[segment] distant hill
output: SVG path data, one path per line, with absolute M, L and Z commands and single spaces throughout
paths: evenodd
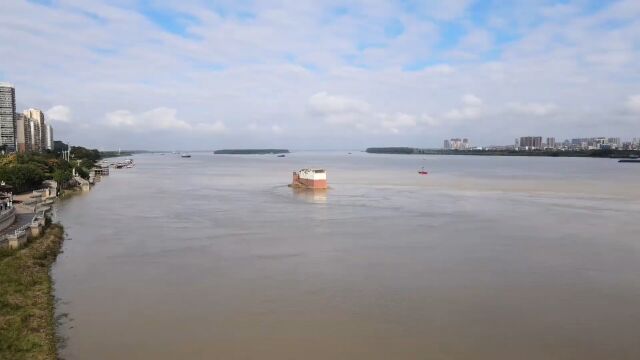
M 366 151 L 367 153 L 390 154 L 412 154 L 416 153 L 416 149 L 408 147 L 382 147 L 374 148 L 376 147 L 372 148 L 367 148 Z
M 278 154 L 289 153 L 289 150 L 285 149 L 223 149 L 221 150 L 215 150 L 213 154 L 270 154 Z

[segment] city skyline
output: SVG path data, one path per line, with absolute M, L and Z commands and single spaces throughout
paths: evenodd
M 54 139 L 52 126 L 46 122 L 45 115 L 42 110 L 31 107 L 26 109 L 19 113 L 16 106 L 17 99 L 15 86 L 7 82 L 0 82 L 0 146 L 2 146 L 4 152 L 16 152 L 20 153 L 31 152 L 43 152 L 46 150 L 53 150 Z
M 625 138 L 621 137 L 606 137 L 602 136 L 590 137 L 573 137 L 560 140 L 553 136 L 548 137 L 538 136 L 522 136 L 515 139 L 515 144 L 473 144 L 469 138 L 458 138 L 444 139 L 442 149 L 449 150 L 493 149 L 499 148 L 504 149 L 538 150 L 543 149 L 574 150 L 589 150 L 609 148 L 613 149 L 636 150 L 640 149 L 640 137 Z
M 638 41 L 640 32 L 640 4 L 636 1 L 537 1 L 493 7 L 487 1 L 413 2 L 356 2 L 346 5 L 335 2 L 223 3 L 213 6 L 190 0 L 176 4 L 122 1 L 113 3 L 59 1 L 10 1 L 0 14 L 0 52 L 5 55 L 0 66 L 0 80 L 14 83 L 19 90 L 17 107 L 23 109 L 37 103 L 56 130 L 56 135 L 73 143 L 106 149 L 211 149 L 229 147 L 286 147 L 304 149 L 361 148 L 369 146 L 401 146 L 442 147 L 442 140 L 454 134 L 468 134 L 476 144 L 505 144 L 524 134 L 553 133 L 556 139 L 584 136 L 640 136 L 640 82 Z M 24 48 L 36 48 L 47 56 L 31 56 Z M 21 21 L 27 12 L 34 21 Z

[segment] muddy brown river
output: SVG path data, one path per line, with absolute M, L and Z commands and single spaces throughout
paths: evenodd
M 67 339 L 62 354 L 66 359 L 581 359 L 640 359 L 640 164 L 620 164 L 610 159 L 373 155 L 357 152 L 295 152 L 285 157 L 192 153 L 192 158 L 153 154 L 135 156 L 136 168 L 115 170 L 88 193 L 69 198 L 56 206 L 56 215 L 69 235 L 53 271 L 59 314 L 66 314 L 59 332 Z M 331 189 L 323 193 L 296 192 L 287 187 L 292 171 L 305 167 L 325 167 Z M 430 173 L 425 177 L 416 173 L 423 165 Z

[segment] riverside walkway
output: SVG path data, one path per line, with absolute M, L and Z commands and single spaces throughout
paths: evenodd
M 45 203 L 51 200 L 43 201 L 42 196 L 36 192 L 37 193 L 29 193 L 14 196 L 14 202 L 13 206 L 15 210 L 15 219 L 13 223 L 4 229 L 0 231 L 0 247 L 2 247 L 7 240 L 8 236 L 26 228 L 32 223 L 35 216 L 48 208 Z

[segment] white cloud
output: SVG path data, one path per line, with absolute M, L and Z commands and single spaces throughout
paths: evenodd
M 428 67 L 427 67 L 420 72 L 427 74 L 442 75 L 447 75 L 451 74 L 455 72 L 455 68 L 452 66 L 448 64 L 437 64 L 439 65 L 435 65 Z
M 338 126 L 350 126 L 362 132 L 379 133 L 388 133 L 397 134 L 407 129 L 415 128 L 419 126 L 433 126 L 435 123 L 432 118 L 426 115 L 418 116 L 401 112 L 390 114 L 374 110 L 370 104 L 363 101 L 341 96 L 330 95 L 325 92 L 321 92 L 310 97 L 308 102 L 311 110 L 315 116 L 319 117 L 330 124 Z
M 191 129 L 190 125 L 184 121 L 179 120 L 176 116 L 178 110 L 164 107 L 160 107 L 137 114 L 127 110 L 119 110 L 106 114 L 106 120 L 108 125 L 112 127 L 128 128 L 141 131 L 150 130 L 184 130 Z
M 135 131 L 147 131 L 151 130 L 174 131 L 191 131 L 211 133 L 222 133 L 226 131 L 226 127 L 224 123 L 220 121 L 212 123 L 206 123 L 200 122 L 193 125 L 177 118 L 177 110 L 172 108 L 160 107 L 154 109 L 136 114 L 128 110 L 119 110 L 107 113 L 105 117 L 107 125 L 113 128 L 123 128 Z
M 366 118 L 371 115 L 370 105 L 366 102 L 341 96 L 330 95 L 325 92 L 320 92 L 311 96 L 308 100 L 308 108 L 313 115 L 323 118 L 326 123 L 333 124 L 346 124 L 357 125 L 367 120 Z
M 635 94 L 637 95 L 632 95 L 628 97 L 626 104 L 627 109 L 632 112 L 640 115 L 640 94 Z
M 62 105 L 57 105 L 52 107 L 48 110 L 45 113 L 47 121 L 60 122 L 66 123 L 71 122 L 71 111 L 69 107 Z
M 326 92 L 320 92 L 311 96 L 308 101 L 309 109 L 313 112 L 319 114 L 353 114 L 351 113 L 360 114 L 370 112 L 370 105 L 366 102 L 345 97 L 330 95 Z
M 417 126 L 417 120 L 416 116 L 403 113 L 399 113 L 388 116 L 382 116 L 381 126 L 386 129 L 393 133 L 398 133 L 404 128 L 413 128 Z
M 478 107 L 483 105 L 483 101 L 478 97 L 472 94 L 466 94 L 462 97 L 462 101 L 465 106 L 474 107 Z
M 462 100 L 463 106 L 459 108 L 455 108 L 448 111 L 444 113 L 443 117 L 450 120 L 456 121 L 474 119 L 480 117 L 483 111 L 483 101 L 478 97 L 472 94 L 466 94 L 462 96 Z
M 476 107 L 463 107 L 465 108 L 453 109 L 447 111 L 444 115 L 445 118 L 453 120 L 465 120 L 478 118 L 481 114 L 481 110 Z
M 480 53 L 490 50 L 493 45 L 493 40 L 492 36 L 490 32 L 484 29 L 479 29 L 477 28 L 470 31 L 465 37 L 460 40 L 457 52 L 466 52 L 474 55 Z
M 221 134 L 216 143 L 258 145 L 266 136 L 280 133 L 293 146 L 323 147 L 328 136 L 339 132 L 342 145 L 380 141 L 380 134 L 397 133 L 394 141 L 439 146 L 441 134 L 457 127 L 474 137 L 474 143 L 508 143 L 512 133 L 527 132 L 571 137 L 577 130 L 586 135 L 600 132 L 626 134 L 637 130 L 629 114 L 638 114 L 635 95 L 626 100 L 629 94 L 638 94 L 640 53 L 634 48 L 640 29 L 638 0 L 621 0 L 593 10 L 578 2 L 548 6 L 530 0 L 492 8 L 486 25 L 475 25 L 467 11 L 471 1 L 413 1 L 410 7 L 381 1 L 340 4 L 346 11 L 337 16 L 332 2 L 226 2 L 224 18 L 198 0 L 163 2 L 163 15 L 178 10 L 194 17 L 185 36 L 167 31 L 124 1 L 113 3 L 85 0 L 82 11 L 66 0 L 45 7 L 28 1 L 4 1 L 0 19 L 0 54 L 12 54 L 2 60 L 2 80 L 15 83 L 19 108 L 49 108 L 48 118 L 59 123 L 55 134 L 72 142 L 110 146 L 115 134 L 122 134 L 122 147 L 166 146 L 159 133 L 171 138 L 171 146 L 207 147 L 212 143 L 199 133 Z M 81 113 L 82 123 L 94 129 L 106 124 L 105 131 L 84 131 L 78 126 L 68 126 L 65 122 L 78 122 Z M 390 19 L 399 22 L 401 31 L 392 37 L 384 32 Z M 563 122 L 545 123 L 543 115 L 552 114 L 562 108 Z M 49 56 L 31 56 L 24 48 L 36 48 Z M 453 41 L 447 34 L 450 29 L 460 33 Z M 537 102 L 542 95 L 554 103 Z M 33 21 L 19 20 L 27 13 Z M 158 132 L 146 137 L 144 129 Z M 445 63 L 430 65 L 434 59 Z M 252 19 L 238 16 L 241 11 Z
M 202 132 L 212 134 L 221 134 L 227 132 L 227 128 L 225 124 L 221 121 L 217 121 L 211 124 L 207 123 L 197 123 L 194 128 L 194 130 L 198 132 Z
M 545 116 L 553 113 L 557 110 L 557 106 L 552 103 L 537 103 L 533 102 L 527 103 L 516 102 L 512 102 L 506 105 L 508 109 L 515 113 L 526 115 Z
M 108 125 L 114 127 L 132 127 L 136 126 L 137 121 L 134 115 L 130 111 L 126 110 L 118 110 L 113 112 L 106 114 L 106 120 Z

